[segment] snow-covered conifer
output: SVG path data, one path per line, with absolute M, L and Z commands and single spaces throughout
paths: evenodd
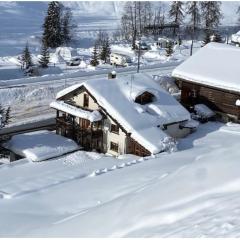
M 103 62 L 104 60 L 104 63 L 107 63 L 110 57 L 111 51 L 110 45 L 109 42 L 109 38 L 107 37 L 103 43 L 101 47 L 100 58 Z
M 68 45 L 70 43 L 72 36 L 71 31 L 73 27 L 71 23 L 72 19 L 72 14 L 70 8 L 66 8 L 63 12 L 62 23 L 62 40 L 63 44 Z
M 41 56 L 39 60 L 39 63 L 42 68 L 47 68 L 49 63 L 49 54 L 48 47 L 47 47 L 45 42 L 42 43 Z
M 23 51 L 22 58 L 22 67 L 23 69 L 27 69 L 33 65 L 30 51 L 29 50 L 28 43 L 27 43 Z
M 96 43 L 93 50 L 93 54 L 92 57 L 91 62 L 90 62 L 92 66 L 97 66 L 99 63 L 98 58 L 98 54 L 97 45 Z
M 221 2 L 219 1 L 202 1 L 201 3 L 200 1 L 201 7 L 201 9 L 202 21 L 204 25 L 204 29 L 207 31 L 208 31 L 212 32 L 214 28 L 216 28 L 219 26 L 221 18 L 222 18 L 221 9 Z
M 180 25 L 182 23 L 184 15 L 183 10 L 183 4 L 185 4 L 181 1 L 173 1 L 171 4 L 169 12 L 169 17 L 173 20 L 172 22 L 177 25 Z M 173 35 L 176 36 L 176 27 L 173 27 Z
M 45 20 L 43 26 L 43 41 L 45 41 L 47 47 L 54 48 L 58 47 L 62 44 L 63 40 L 62 41 L 61 22 L 61 13 L 62 5 L 57 1 L 51 1 L 48 6 L 47 15 L 45 18 Z

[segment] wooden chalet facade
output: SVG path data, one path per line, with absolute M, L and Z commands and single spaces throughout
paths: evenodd
M 240 122 L 240 107 L 236 106 L 236 102 L 240 97 L 240 92 L 236 92 L 218 88 L 198 83 L 192 82 L 182 79 L 176 78 L 176 82 L 181 91 L 181 102 L 185 107 L 191 111 L 194 105 L 199 104 L 204 104 L 217 113 L 217 114 L 222 120 L 227 121 L 232 120 L 230 121 Z
M 109 153 L 113 155 L 117 155 L 126 153 L 141 156 L 148 156 L 152 154 L 139 143 L 133 139 L 121 125 L 115 119 L 110 116 L 106 109 L 102 108 L 92 94 L 91 94 L 84 86 L 58 99 L 74 107 L 79 108 L 85 111 L 93 112 L 95 110 L 99 111 L 102 116 L 101 120 L 92 122 L 88 119 L 77 117 L 66 112 L 56 109 L 56 133 L 74 140 L 87 151 L 91 151 L 94 150 L 98 152 Z M 142 100 L 143 101 L 149 98 L 151 95 L 144 93 Z
M 239 104 L 240 100 L 240 69 L 238 65 L 238 59 L 240 59 L 240 49 L 236 47 L 220 43 L 210 43 L 200 49 L 185 61 L 174 69 L 172 75 L 175 79 L 177 84 L 181 91 L 181 102 L 187 109 L 191 110 L 195 104 L 204 104 L 217 113 L 216 116 L 220 118 L 218 120 L 240 122 L 240 108 Z
M 57 133 L 74 140 L 82 147 L 86 150 L 92 151 L 93 150 L 113 155 L 132 154 L 140 156 L 147 156 L 167 150 L 166 140 L 171 145 L 175 138 L 183 137 L 190 133 L 193 127 L 188 124 L 190 120 L 190 114 L 183 106 L 149 77 L 142 74 L 122 78 L 90 80 L 83 83 L 74 85 L 58 93 L 56 100 L 49 105 L 56 110 L 56 129 Z

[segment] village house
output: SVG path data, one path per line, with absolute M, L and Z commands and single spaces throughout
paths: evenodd
M 220 120 L 239 122 L 240 120 L 240 69 L 239 65 L 240 53 L 240 48 L 220 43 L 209 43 L 195 53 L 188 59 L 177 67 L 173 72 L 172 75 L 176 80 L 177 84 L 181 90 L 181 102 L 187 109 L 191 110 L 197 104 L 203 104 L 215 111 Z
M 89 80 L 79 84 L 74 85 L 59 92 L 56 97 L 56 100 L 49 105 L 56 110 L 56 130 L 58 134 L 68 137 L 74 140 L 86 150 L 95 150 L 101 152 L 108 153 L 115 156 L 127 153 L 142 156 L 150 155 L 169 150 L 174 143 L 175 138 L 179 138 L 188 134 L 195 127 L 188 111 L 176 100 L 167 92 L 160 87 L 151 77 L 143 74 L 136 74 L 117 78 L 116 73 L 110 73 L 108 79 Z

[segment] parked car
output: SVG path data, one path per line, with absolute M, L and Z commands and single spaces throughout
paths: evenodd
M 149 50 L 149 46 L 144 42 L 140 41 L 136 41 L 136 44 L 135 44 L 137 51 L 139 48 L 140 45 L 140 50 Z
M 124 67 L 129 65 L 132 62 L 130 57 L 122 54 L 116 53 L 111 53 L 110 56 L 110 64 L 113 65 L 120 66 L 124 66 Z
M 81 60 L 81 58 L 79 57 L 74 57 L 72 58 L 68 61 L 65 63 L 69 66 L 78 66 L 80 64 Z

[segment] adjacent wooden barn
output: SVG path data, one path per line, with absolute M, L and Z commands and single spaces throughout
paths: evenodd
M 240 122 L 240 69 L 239 65 L 240 53 L 240 48 L 220 43 L 210 43 L 199 50 L 192 56 L 180 65 L 173 71 L 172 76 L 175 78 L 178 85 L 181 90 L 181 103 L 190 110 L 196 104 L 204 104 L 216 112 L 218 116 L 225 121 L 231 121 Z

